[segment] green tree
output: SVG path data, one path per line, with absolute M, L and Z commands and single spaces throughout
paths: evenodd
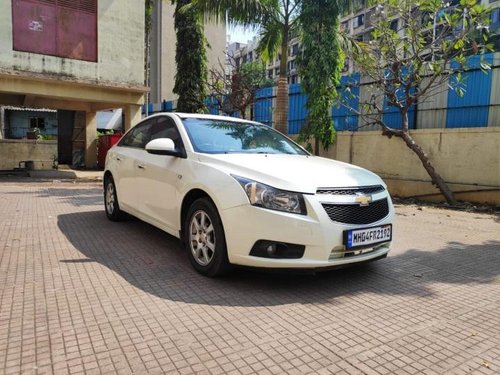
M 331 112 L 334 100 L 337 95 L 336 87 L 339 83 L 341 70 L 344 62 L 344 55 L 340 48 L 339 39 L 339 15 L 348 8 L 349 2 L 336 0 L 302 0 L 300 16 L 302 43 L 302 50 L 298 60 L 299 74 L 302 81 L 302 89 L 307 95 L 306 107 L 308 111 L 306 123 L 301 130 L 299 141 L 307 142 L 313 137 L 315 141 L 315 153 L 319 154 L 320 143 L 326 149 L 334 142 L 335 134 Z
M 176 55 L 175 59 L 177 67 L 173 92 L 178 95 L 177 110 L 181 112 L 197 113 L 207 111 L 204 102 L 207 94 L 206 85 L 208 72 L 207 71 L 206 42 L 204 32 L 203 15 L 198 12 L 196 8 L 186 6 L 191 4 L 191 0 L 171 0 L 176 6 L 174 14 L 174 25 L 176 32 L 177 41 L 176 46 Z
M 152 17 L 155 0 L 145 0 L 145 34 L 144 57 L 144 73 L 145 71 L 144 79 L 144 83 L 146 87 L 150 87 L 150 59 L 151 43 L 152 21 Z M 146 115 L 147 115 L 149 99 L 149 92 L 145 93 L 146 111 Z
M 457 6 L 450 6 L 447 2 L 439 0 L 378 0 L 371 21 L 373 27 L 372 40 L 367 43 L 359 43 L 352 56 L 358 70 L 365 78 L 367 85 L 363 87 L 366 92 L 360 100 L 360 111 L 354 111 L 361 116 L 365 126 L 373 124 L 381 126 L 383 136 L 400 138 L 418 157 L 433 182 L 451 206 L 457 203 L 451 190 L 433 165 L 428 155 L 412 136 L 409 130 L 409 112 L 420 103 L 428 102 L 434 95 L 451 89 L 461 96 L 467 86 L 462 73 L 467 70 L 467 56 L 492 50 L 493 46 L 488 43 L 487 26 L 490 19 L 487 10 L 475 0 L 461 0 Z M 390 127 L 384 120 L 384 113 L 387 107 L 394 109 L 400 116 L 401 128 Z M 490 66 L 482 60 L 481 66 L 486 72 Z
M 287 76 L 288 46 L 291 37 L 297 29 L 297 19 L 300 9 L 301 0 L 242 0 L 238 1 L 230 0 L 192 0 L 194 6 L 198 7 L 203 13 L 224 19 L 226 12 L 231 21 L 247 25 L 260 25 L 260 39 L 258 51 L 264 62 L 272 61 L 279 53 L 280 63 L 277 96 L 275 114 L 275 128 L 286 135 L 288 131 L 288 80 Z

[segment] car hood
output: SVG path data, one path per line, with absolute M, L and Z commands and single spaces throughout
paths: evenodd
M 318 188 L 333 187 L 349 187 L 375 185 L 385 185 L 377 175 L 365 169 L 349 164 L 321 157 L 300 155 L 269 154 L 198 154 L 200 163 L 209 165 L 227 173 L 247 178 L 281 189 L 311 194 L 315 194 Z

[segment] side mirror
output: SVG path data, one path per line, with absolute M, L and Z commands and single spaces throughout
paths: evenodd
M 179 157 L 185 157 L 183 152 L 176 149 L 175 145 L 173 140 L 169 138 L 159 138 L 153 140 L 146 144 L 145 148 L 147 152 L 151 154 L 162 155 L 174 156 Z

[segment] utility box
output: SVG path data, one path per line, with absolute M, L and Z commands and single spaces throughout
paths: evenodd
M 104 169 L 106 156 L 109 149 L 115 144 L 119 141 L 122 136 L 121 132 L 120 133 L 113 134 L 103 135 L 99 136 L 98 141 L 97 147 L 98 151 L 97 164 L 100 169 Z

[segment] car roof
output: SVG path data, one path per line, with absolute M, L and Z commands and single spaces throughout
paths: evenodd
M 150 117 L 158 115 L 165 114 L 175 115 L 181 119 L 194 118 L 200 119 L 215 120 L 233 122 L 253 124 L 257 124 L 262 125 L 261 123 L 256 122 L 234 117 L 217 115 L 205 114 L 193 113 L 171 112 L 164 112 L 160 113 L 156 113 Z

